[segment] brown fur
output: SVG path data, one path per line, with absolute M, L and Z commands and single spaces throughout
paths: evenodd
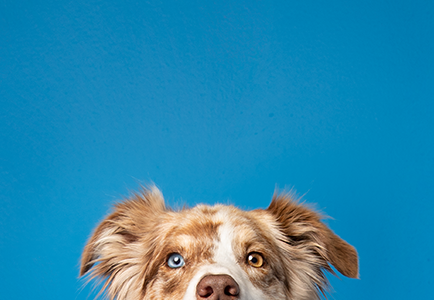
M 332 272 L 330 263 L 343 275 L 353 278 L 358 278 L 358 259 L 355 249 L 336 235 L 320 221 L 320 215 L 293 200 L 287 195 L 275 195 L 269 207 L 264 210 L 242 211 L 232 206 L 200 206 L 175 212 L 165 207 L 161 193 L 153 187 L 116 206 L 115 212 L 108 216 L 96 229 L 85 247 L 82 257 L 80 275 L 84 275 L 91 271 L 91 278 L 100 277 L 107 279 L 103 288 L 111 299 L 125 300 L 158 299 L 166 299 L 181 300 L 190 281 L 199 267 L 214 263 L 213 258 L 218 229 L 223 224 L 230 224 L 234 229 L 233 251 L 238 260 L 237 262 L 248 276 L 252 284 L 271 299 L 292 299 L 297 300 L 318 299 L 317 291 L 324 292 L 327 286 L 324 270 Z M 245 255 L 252 252 L 263 253 L 265 258 L 264 265 L 260 268 L 253 268 L 245 263 Z M 169 268 L 166 263 L 168 256 L 172 253 L 182 253 L 186 263 L 183 268 L 175 269 Z M 219 216 L 222 211 L 227 218 Z

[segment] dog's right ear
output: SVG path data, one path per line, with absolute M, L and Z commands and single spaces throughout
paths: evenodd
M 358 278 L 358 256 L 355 248 L 339 237 L 320 220 L 321 216 L 314 211 L 300 204 L 296 201 L 292 200 L 291 195 L 281 195 L 275 194 L 273 198 L 272 202 L 267 210 L 275 217 L 281 231 L 284 235 L 286 244 L 295 244 L 306 253 L 310 256 L 309 261 L 314 265 L 320 266 L 324 269 L 333 272 L 331 268 L 326 264 L 330 263 L 342 274 L 351 278 Z M 317 257 L 320 257 L 322 262 L 318 264 Z
M 80 272 L 80 276 L 85 275 L 89 270 L 93 268 L 92 276 L 99 276 L 111 278 L 115 274 L 127 269 L 129 264 L 133 266 L 137 264 L 143 253 L 138 253 L 137 240 L 146 238 L 155 227 L 158 220 L 158 216 L 166 210 L 163 197 L 160 191 L 154 186 L 148 190 L 143 189 L 141 193 L 134 194 L 131 199 L 117 205 L 115 212 L 110 215 L 105 219 L 101 223 L 95 230 L 85 247 L 82 255 Z

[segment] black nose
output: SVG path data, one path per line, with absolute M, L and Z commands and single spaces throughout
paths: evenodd
M 196 300 L 235 300 L 239 298 L 239 294 L 240 290 L 238 285 L 232 277 L 228 275 L 208 275 L 201 279 L 197 286 L 196 291 Z

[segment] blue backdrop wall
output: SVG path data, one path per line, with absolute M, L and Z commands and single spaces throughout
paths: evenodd
M 432 292 L 433 246 L 434 152 L 434 76 L 433 1 L 427 1 L 209 1 L 20 1 L 0 1 L 0 280 L 3 299 L 86 299 L 92 296 L 90 287 L 82 288 L 83 281 L 77 279 L 80 253 L 92 229 L 110 210 L 111 205 L 143 183 L 156 182 L 171 205 L 221 202 L 234 204 L 247 209 L 267 206 L 275 188 L 295 188 L 304 199 L 332 217 L 327 222 L 338 234 L 356 247 L 360 253 L 361 280 L 330 278 L 334 287 L 333 299 L 427 299 Z

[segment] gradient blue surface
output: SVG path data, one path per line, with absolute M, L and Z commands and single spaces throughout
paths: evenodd
M 110 210 L 111 205 L 142 183 L 156 182 L 171 205 L 221 202 L 234 204 L 247 209 L 267 206 L 275 188 L 294 188 L 304 199 L 332 217 L 327 224 L 359 250 L 361 280 L 330 277 L 335 291 L 330 299 L 429 299 L 433 284 L 434 134 L 434 63 L 434 1 L 215 1 L 0 1 L 0 254 L 2 299 L 92 299 L 91 286 L 82 289 L 83 282 L 77 279 L 80 253 L 92 229 Z

